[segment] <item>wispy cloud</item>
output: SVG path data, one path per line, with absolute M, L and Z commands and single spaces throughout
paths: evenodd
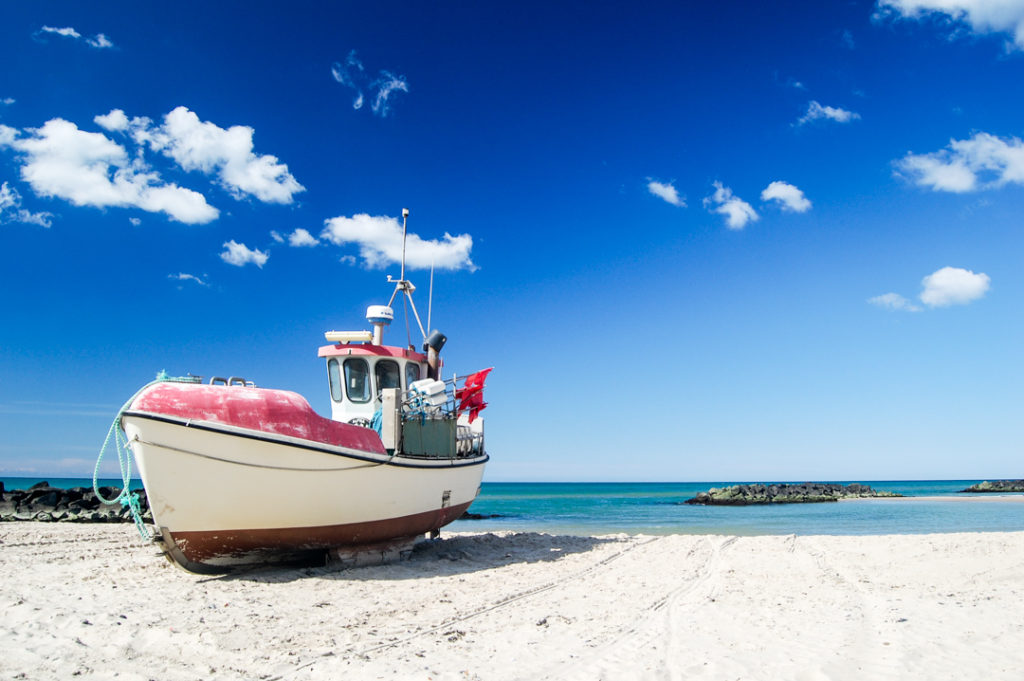
M 398 92 L 408 93 L 409 87 L 406 77 L 397 75 L 387 70 L 380 70 L 377 76 L 373 77 L 368 75 L 363 64 L 356 55 L 356 51 L 352 49 L 344 61 L 332 64 L 331 73 L 336 82 L 354 90 L 353 109 L 358 110 L 362 108 L 366 101 L 365 93 L 369 93 L 371 101 L 370 109 L 375 114 L 385 118 L 390 112 L 391 97 Z
M 976 273 L 966 269 L 946 266 L 922 278 L 922 290 L 918 297 L 921 303 L 930 308 L 944 307 L 967 304 L 983 297 L 990 288 L 990 277 L 983 273 Z M 897 293 L 887 293 L 867 299 L 869 303 L 886 309 L 913 312 L 922 311 L 921 307 Z
M 167 278 L 181 282 L 186 282 L 190 281 L 195 283 L 200 286 L 205 287 L 210 286 L 207 282 L 198 276 L 186 273 L 180 273 L 176 274 L 169 274 Z
M 1008 36 L 1007 49 L 1024 49 L 1024 3 L 1019 0 L 879 0 L 876 18 L 892 17 L 918 21 L 931 20 L 937 23 L 957 28 L 966 26 L 974 34 L 1004 34 Z
M 52 27 L 43 25 L 40 30 L 40 33 L 56 35 L 63 37 L 71 38 L 76 40 L 82 37 L 78 31 L 71 27 Z
M 756 221 L 760 218 L 750 204 L 733 195 L 732 190 L 717 181 L 713 183 L 715 191 L 710 197 L 706 197 L 703 201 L 704 207 L 713 212 L 724 215 L 726 219 L 726 226 L 730 229 L 739 230 L 744 228 L 748 222 Z
M 357 245 L 365 265 L 372 268 L 381 268 L 390 264 L 400 263 L 402 255 L 402 224 L 397 218 L 364 214 L 357 214 L 350 217 L 337 217 L 326 220 L 321 237 L 338 246 L 349 244 Z M 470 256 L 473 241 L 469 234 L 454 236 L 446 232 L 441 240 L 427 240 L 414 233 L 408 234 L 406 246 L 406 264 L 408 268 L 425 269 L 434 266 L 439 269 L 455 270 L 460 269 L 476 270 Z
M 11 222 L 34 224 L 48 229 L 52 223 L 52 214 L 45 212 L 34 213 L 22 208 L 22 198 L 19 192 L 6 181 L 0 187 L 0 224 Z
M 867 302 L 876 306 L 892 310 L 901 310 L 915 312 L 919 312 L 921 308 L 902 296 L 896 293 L 888 293 L 869 298 Z
M 98 49 L 106 49 L 113 48 L 114 44 L 110 40 L 105 34 L 99 33 L 91 37 L 85 37 L 72 27 L 53 27 L 44 25 L 41 29 L 34 34 L 37 39 L 49 36 L 55 36 L 63 38 L 68 38 L 77 41 L 82 40 L 91 47 Z
M 811 209 L 812 205 L 799 188 L 783 181 L 773 181 L 761 192 L 761 201 L 776 201 L 784 211 L 802 213 Z
M 0 99 L 0 104 L 7 106 L 13 105 L 16 101 L 14 98 L 8 97 L 4 97 L 6 98 Z
M 800 126 L 815 121 L 826 120 L 841 123 L 847 123 L 860 118 L 860 114 L 837 107 L 825 106 L 816 101 L 809 101 L 807 112 L 797 121 L 796 125 Z
M 231 240 L 222 244 L 225 249 L 220 255 L 221 259 L 225 262 L 232 265 L 241 267 L 247 264 L 255 264 L 258 268 L 262 268 L 269 258 L 269 253 L 261 251 L 257 249 L 250 249 L 245 245 Z
M 686 206 L 685 198 L 680 196 L 671 182 L 665 183 L 649 180 L 647 187 L 649 192 L 670 204 L 675 206 L 682 207 Z
M 904 158 L 894 162 L 897 172 L 906 176 L 916 184 L 937 191 L 960 193 L 1001 187 L 1007 184 L 1024 184 L 1024 142 L 1015 137 L 1003 138 L 981 132 L 966 140 L 951 140 L 946 149 L 927 154 L 908 154 Z

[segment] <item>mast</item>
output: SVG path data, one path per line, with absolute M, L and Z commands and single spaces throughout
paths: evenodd
M 394 280 L 388 274 L 388 282 L 394 282 L 396 286 L 389 301 L 388 306 L 390 308 L 399 292 L 403 293 L 411 306 L 419 329 L 424 340 L 426 340 L 427 336 L 412 297 L 415 287 L 411 282 L 405 279 L 406 240 L 407 236 L 407 221 L 409 214 L 409 210 L 404 207 L 402 211 L 403 223 L 403 235 L 401 269 L 400 279 Z

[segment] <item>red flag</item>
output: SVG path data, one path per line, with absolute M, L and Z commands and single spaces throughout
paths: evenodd
M 472 409 L 478 404 L 484 404 L 482 400 L 482 392 L 487 375 L 493 370 L 493 367 L 473 373 L 467 376 L 464 380 L 464 387 L 456 390 L 455 396 L 459 403 L 458 412 L 461 413 L 468 408 Z M 475 419 L 475 415 L 471 411 L 470 422 Z M 484 407 L 479 407 L 478 411 Z
M 483 403 L 478 407 L 474 408 L 470 410 L 468 421 L 471 425 L 477 417 L 480 411 L 481 411 L 487 407 L 487 403 Z

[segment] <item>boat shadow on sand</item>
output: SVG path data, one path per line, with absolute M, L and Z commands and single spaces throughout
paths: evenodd
M 514 564 L 551 562 L 570 554 L 587 552 L 599 545 L 620 541 L 614 537 L 594 537 L 546 534 L 533 532 L 504 533 L 460 534 L 424 541 L 416 545 L 407 558 L 383 564 L 354 567 L 341 567 L 316 565 L 292 566 L 270 566 L 240 570 L 221 575 L 207 577 L 201 581 L 289 582 L 309 578 L 355 581 L 402 580 L 465 574 Z

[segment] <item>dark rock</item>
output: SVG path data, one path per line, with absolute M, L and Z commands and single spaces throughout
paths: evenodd
M 465 520 L 480 520 L 485 519 L 500 518 L 504 516 L 500 514 L 482 514 L 472 513 L 467 511 L 458 519 Z
M 833 502 L 846 498 L 875 497 L 892 497 L 903 496 L 889 492 L 876 492 L 869 486 L 857 483 L 844 486 L 832 483 L 803 483 L 799 484 L 742 484 L 724 488 L 713 488 L 706 492 L 701 492 L 683 503 L 694 505 L 755 505 L 789 503 L 812 503 Z
M 961 493 L 999 493 L 1024 492 L 1024 480 L 998 480 L 996 481 L 985 481 L 971 486 L 963 490 L 960 490 Z
M 28 490 L 33 490 L 41 488 L 50 488 L 50 484 L 46 481 L 41 481 L 31 486 Z
M 26 490 L 9 490 L 0 500 L 0 521 L 114 522 L 133 522 L 130 509 L 120 504 L 103 504 L 92 488 L 80 487 L 65 489 L 51 487 L 45 483 L 39 483 Z M 138 494 L 140 510 L 144 521 L 152 522 L 152 516 L 144 489 L 137 489 L 132 491 Z M 106 499 L 116 498 L 120 492 L 120 488 L 102 487 L 100 491 Z

